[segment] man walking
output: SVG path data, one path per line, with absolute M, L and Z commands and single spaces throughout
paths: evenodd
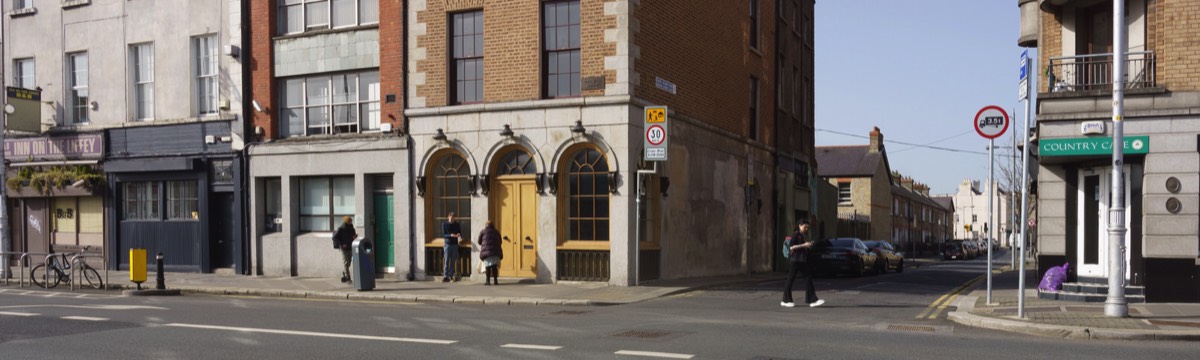
M 447 221 L 442 224 L 442 230 L 444 242 L 444 269 L 442 282 L 457 281 L 459 280 L 455 273 L 456 264 L 459 257 L 459 242 L 461 238 L 461 228 L 459 223 L 455 221 L 455 212 L 450 212 L 447 216 Z
M 817 297 L 813 282 L 814 262 L 810 257 L 810 252 L 816 255 L 813 241 L 807 241 L 806 236 L 810 225 L 806 222 L 799 222 L 797 231 L 790 236 L 784 245 L 788 249 L 789 273 L 784 289 L 783 300 L 780 306 L 793 307 L 792 286 L 799 272 L 803 271 L 806 284 L 806 303 L 811 307 L 821 306 L 825 301 Z
M 333 236 L 334 246 L 342 252 L 344 268 L 341 280 L 344 284 L 351 282 L 350 272 L 350 268 L 352 260 L 352 243 L 357 236 L 356 230 L 353 225 L 353 218 L 350 216 L 345 216 L 343 220 L 343 224 L 337 229 Z

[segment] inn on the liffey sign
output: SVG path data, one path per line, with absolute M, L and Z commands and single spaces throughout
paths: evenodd
M 1069 156 L 1092 155 L 1111 155 L 1113 139 L 1109 137 L 1088 137 L 1086 138 L 1066 138 L 1042 139 L 1039 143 L 1039 156 Z M 1123 140 L 1123 148 L 1124 154 L 1147 154 L 1151 143 L 1148 136 L 1126 136 Z

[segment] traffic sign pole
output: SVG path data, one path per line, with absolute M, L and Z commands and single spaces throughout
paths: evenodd
M 988 153 L 989 158 L 988 201 L 987 221 L 992 223 L 992 226 L 986 226 L 987 246 L 987 266 L 986 275 L 987 279 L 986 302 L 992 304 L 992 246 L 996 224 L 993 218 L 993 200 L 995 196 L 994 169 L 994 139 L 1004 134 L 1009 127 L 1010 119 L 1007 113 L 1000 107 L 992 105 L 983 107 L 976 115 L 973 123 L 976 131 L 983 137 L 989 140 Z

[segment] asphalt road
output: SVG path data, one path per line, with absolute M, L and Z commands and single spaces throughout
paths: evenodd
M 752 283 L 692 292 L 636 304 L 606 307 L 501 306 L 412 303 L 380 303 L 191 295 L 179 297 L 126 297 L 97 292 L 47 291 L 0 287 L 0 359 L 84 358 L 93 359 L 335 359 L 355 357 L 397 359 L 543 359 L 680 358 L 713 359 L 987 359 L 1194 359 L 1200 344 L 1179 342 L 1109 342 L 1041 338 L 964 327 L 944 320 L 947 309 L 934 306 L 983 273 L 984 261 L 980 259 L 861 278 L 819 278 L 818 293 L 829 303 L 819 308 L 779 306 L 782 282 Z

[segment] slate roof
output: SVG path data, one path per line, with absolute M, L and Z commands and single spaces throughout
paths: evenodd
M 949 210 L 954 210 L 953 200 L 953 196 L 934 196 L 930 197 L 933 201 L 937 203 L 943 208 Z
M 870 153 L 868 144 L 858 146 L 828 146 L 816 147 L 816 161 L 818 165 L 818 176 L 823 177 L 869 177 L 874 175 L 880 162 L 886 163 L 884 152 Z

